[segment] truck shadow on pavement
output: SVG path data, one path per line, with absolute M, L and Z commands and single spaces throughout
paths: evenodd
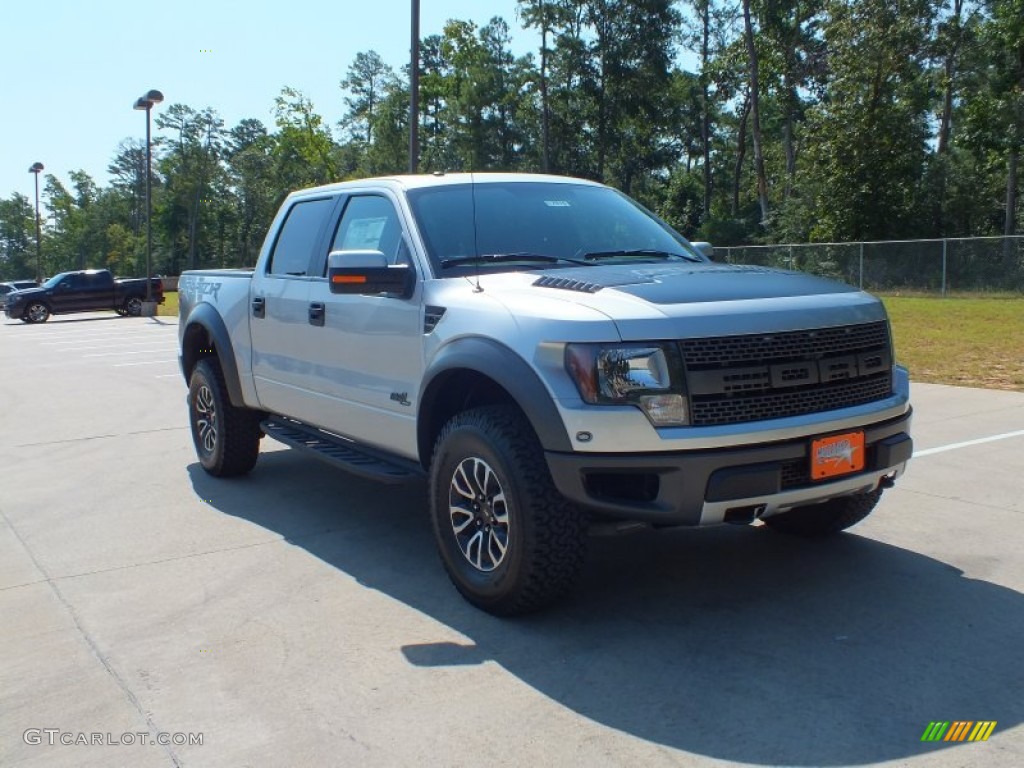
M 435 643 L 403 646 L 405 660 L 418 667 L 478 664 L 491 659 L 543 695 L 586 718 L 641 739 L 717 759 L 755 764 L 845 765 L 904 759 L 948 748 L 989 751 L 959 754 L 962 760 L 994 761 L 996 744 L 920 743 L 930 720 L 997 720 L 996 735 L 1020 723 L 1024 712 L 1021 640 L 1024 635 L 1024 597 L 1011 589 L 964 577 L 961 571 L 940 561 L 851 532 L 829 541 L 809 542 L 785 537 L 759 527 L 648 532 L 610 539 L 592 539 L 587 569 L 575 595 L 544 613 L 510 620 L 490 617 L 466 604 L 447 580 L 434 546 L 423 483 L 397 488 L 362 481 L 290 451 L 264 452 L 253 474 L 241 481 L 215 481 L 194 464 L 188 468 L 196 493 L 219 510 L 262 526 L 365 585 L 402 602 L 471 638 L 473 644 Z M 885 500 L 876 515 L 899 512 Z

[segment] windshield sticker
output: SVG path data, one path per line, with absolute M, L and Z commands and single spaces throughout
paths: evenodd
M 545 204 L 549 207 L 571 207 L 570 202 L 563 200 L 544 200 Z
M 384 228 L 387 222 L 387 217 L 358 219 L 351 222 L 346 232 L 341 248 L 343 250 L 374 250 L 378 248 Z

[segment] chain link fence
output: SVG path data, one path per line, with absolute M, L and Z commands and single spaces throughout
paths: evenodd
M 869 291 L 886 292 L 921 292 L 945 295 L 949 293 L 1024 293 L 1024 235 L 1003 237 L 988 237 L 842 243 L 822 243 L 723 247 L 714 249 L 715 260 L 726 263 L 762 265 L 803 271 L 840 280 Z

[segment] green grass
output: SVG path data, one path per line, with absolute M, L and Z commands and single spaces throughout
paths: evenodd
M 937 298 L 894 296 L 883 296 L 892 324 L 898 361 L 909 368 L 913 381 L 976 387 L 1024 391 L 1024 298 Z
M 175 291 L 164 291 L 165 300 L 163 304 L 159 304 L 157 312 L 158 316 L 170 316 L 177 317 L 178 313 L 178 293 Z

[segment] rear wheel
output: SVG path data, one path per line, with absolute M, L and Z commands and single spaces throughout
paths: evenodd
M 221 369 L 215 359 L 205 358 L 198 362 L 191 375 L 188 401 L 191 431 L 197 455 L 203 468 L 212 475 L 222 477 L 241 475 L 250 471 L 258 460 L 259 446 L 259 417 L 257 412 L 231 405 Z
M 870 514 L 880 499 L 882 491 L 878 490 L 870 493 L 840 497 L 818 504 L 795 508 L 790 511 L 762 519 L 770 528 L 784 533 L 808 537 L 820 537 L 838 533 L 860 522 Z
M 50 315 L 50 310 L 46 305 L 40 302 L 32 302 L 26 309 L 23 319 L 31 323 L 38 323 L 45 322 Z
M 472 604 L 494 615 L 512 615 L 539 609 L 560 597 L 573 585 L 584 563 L 587 525 L 586 515 L 565 500 L 554 487 L 537 437 L 521 413 L 513 406 L 490 406 L 470 410 L 454 416 L 441 431 L 435 447 L 430 474 L 430 499 L 435 535 L 446 571 L 458 591 Z
M 142 307 L 142 299 L 135 297 L 131 297 L 126 299 L 123 306 L 125 313 L 131 316 L 140 316 Z

